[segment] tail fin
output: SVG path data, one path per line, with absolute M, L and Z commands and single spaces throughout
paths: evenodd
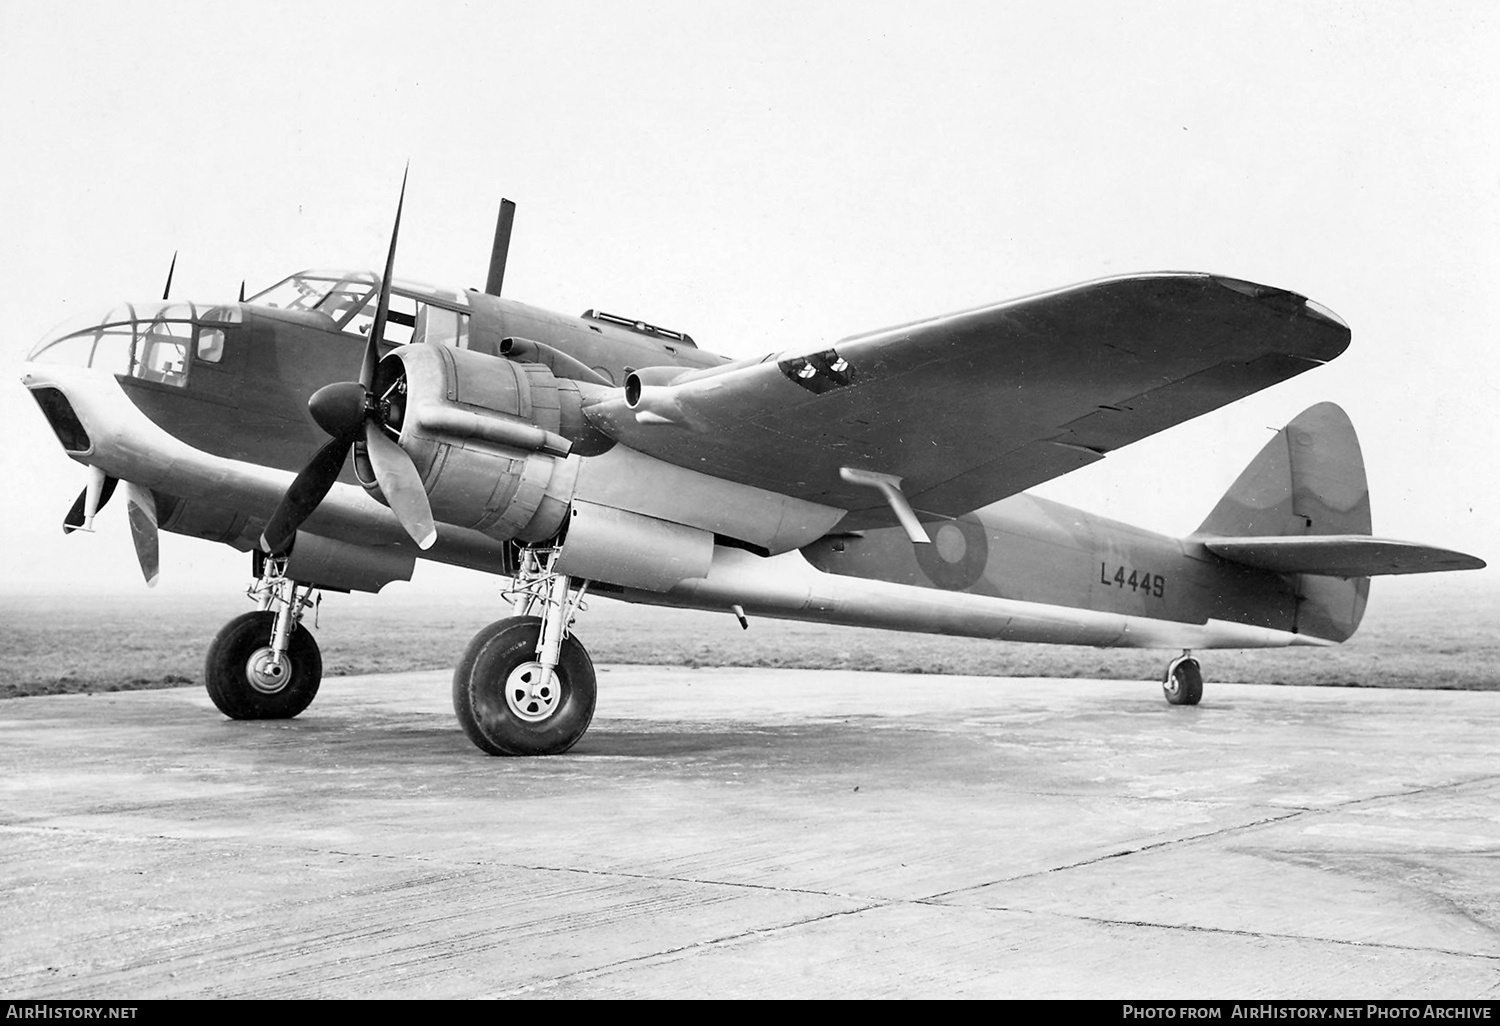
M 1334 403 L 1322 403 L 1309 408 L 1281 429 L 1244 470 L 1193 537 L 1226 558 L 1253 566 L 1278 546 L 1270 539 L 1339 536 L 1346 547 L 1371 534 L 1371 516 L 1367 481 L 1358 439 L 1348 415 Z M 1295 564 L 1301 561 L 1303 570 L 1322 569 L 1304 543 L 1302 554 L 1290 558 L 1281 552 L 1279 565 L 1264 567 L 1293 574 L 1293 586 L 1298 597 L 1294 631 L 1340 642 L 1354 634 L 1364 614 L 1369 590 L 1369 576 L 1329 576 L 1299 571 Z M 1236 551 L 1232 542 L 1250 542 Z
M 1289 575 L 1297 596 L 1295 632 L 1339 642 L 1354 634 L 1365 611 L 1370 576 L 1483 568 L 1485 563 L 1473 556 L 1420 544 L 1373 538 L 1367 482 L 1360 447 L 1352 424 L 1343 410 L 1329 402 L 1310 407 L 1276 434 L 1242 473 L 1192 538 L 1217 555 L 1235 563 Z
M 1371 531 L 1370 505 L 1361 449 L 1351 421 L 1339 406 L 1324 402 L 1303 412 L 1277 433 L 1246 468 L 1195 533 L 1200 536 L 1247 537 L 1322 535 L 1369 535 Z

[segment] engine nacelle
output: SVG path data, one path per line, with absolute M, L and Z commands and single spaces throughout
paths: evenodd
M 308 583 L 325 590 L 376 592 L 392 581 L 410 581 L 417 556 L 410 547 L 356 545 L 299 531 L 292 546 L 286 566 L 286 575 L 293 580 Z M 257 560 L 256 577 L 260 576 L 260 565 Z
M 391 404 L 385 422 L 400 429 L 399 441 L 421 476 L 436 520 L 475 530 L 500 540 L 541 541 L 553 537 L 562 526 L 574 491 L 579 461 L 567 459 L 573 440 L 587 434 L 577 383 L 555 377 L 545 366 L 515 362 L 442 345 L 415 345 L 395 350 L 381 362 L 374 393 Z

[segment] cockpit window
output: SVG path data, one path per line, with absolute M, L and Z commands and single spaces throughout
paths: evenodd
M 158 318 L 137 336 L 131 371 L 132 376 L 145 380 L 174 385 L 185 385 L 187 378 L 188 351 L 192 343 L 194 327 L 191 322 Z
M 336 272 L 300 272 L 248 298 L 247 302 L 257 305 L 287 310 L 309 310 L 317 308 L 334 290 L 351 291 L 358 285 L 366 295 L 375 285 L 372 276 L 367 274 L 347 275 Z
M 368 300 L 373 301 L 374 290 L 370 285 L 356 282 L 340 282 L 319 301 L 316 308 L 329 316 L 342 327 L 358 313 Z

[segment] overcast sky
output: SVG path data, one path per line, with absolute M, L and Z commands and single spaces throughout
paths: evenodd
M 1103 276 L 1149 270 L 1207 270 L 1292 289 L 1328 305 L 1354 328 L 1352 348 L 1332 364 L 1147 441 L 1039 490 L 1052 497 L 1175 535 L 1191 531 L 1274 429 L 1315 401 L 1339 402 L 1361 431 L 1378 534 L 1456 547 L 1498 562 L 1495 410 L 1500 403 L 1500 83 L 1500 20 L 1492 3 L 803 3 L 39 4 L 0 0 L 0 185 L 0 312 L 7 327 L 0 406 L 6 413 L 1 586 L 143 591 L 117 499 L 96 536 L 62 537 L 59 522 L 84 482 L 18 383 L 20 358 L 57 321 L 120 301 L 158 297 L 173 250 L 180 250 L 174 297 L 231 299 L 244 278 L 252 291 L 302 266 L 377 266 L 382 257 L 404 162 L 412 169 L 397 274 L 454 287 L 481 285 L 500 195 L 519 202 L 506 295 L 570 313 L 597 306 L 691 333 L 704 347 L 737 356 L 758 354 Z M 162 591 L 241 588 L 249 558 L 206 542 L 164 537 Z M 424 566 L 416 584 L 444 588 L 461 579 Z

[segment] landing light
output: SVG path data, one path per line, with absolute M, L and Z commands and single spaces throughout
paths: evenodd
M 1348 324 L 1329 308 L 1309 298 L 1304 304 L 1307 311 L 1312 316 L 1327 320 L 1348 330 Z

